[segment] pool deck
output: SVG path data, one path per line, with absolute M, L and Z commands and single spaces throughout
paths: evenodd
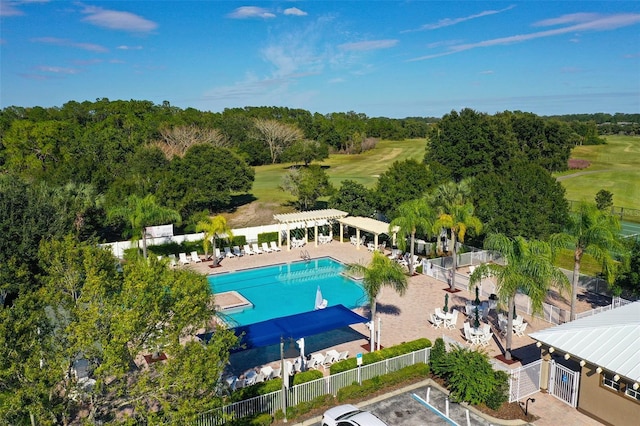
M 460 314 L 456 329 L 434 328 L 428 320 L 430 314 L 443 305 L 446 285 L 428 276 L 420 274 L 409 278 L 408 290 L 403 297 L 388 288 L 383 288 L 377 302 L 377 313 L 381 321 L 381 345 L 385 347 L 425 337 L 433 341 L 439 337 L 446 336 L 466 346 L 462 331 L 465 316 Z M 349 243 L 334 241 L 328 244 L 315 246 L 313 242 L 300 249 L 288 250 L 284 247 L 278 252 L 224 259 L 220 267 L 210 269 L 211 261 L 183 266 L 208 275 L 301 260 L 301 250 L 308 252 L 312 259 L 328 256 L 345 263 L 368 263 L 373 255 L 364 247 L 357 248 Z M 359 352 L 367 352 L 369 331 L 363 323 L 349 327 L 305 338 L 305 353 L 310 354 L 335 349 L 339 351 L 348 350 L 350 358 Z M 529 410 L 542 418 L 535 425 L 562 424 L 566 426 L 577 425 L 595 425 L 599 423 L 585 416 L 549 395 L 537 393 L 535 406 Z M 231 371 L 238 375 L 250 368 L 266 365 L 277 366 L 280 357 L 278 345 L 232 354 Z M 540 358 L 540 351 L 535 345 L 535 341 L 526 335 L 518 338 L 514 333 L 512 343 L 512 353 L 525 364 Z M 449 307 L 463 311 L 466 302 L 475 298 L 475 294 L 464 289 L 449 296 Z M 495 338 L 484 349 L 491 358 L 501 354 L 506 340 L 495 329 L 495 323 L 491 323 Z M 529 333 L 554 326 L 546 321 L 525 315 Z M 549 302 L 568 310 L 568 300 L 554 296 Z M 585 311 L 593 308 L 591 304 L 579 298 L 578 311 Z M 356 310 L 359 314 L 369 317 L 369 311 L 367 307 Z M 519 362 L 509 366 L 513 368 L 520 366 Z

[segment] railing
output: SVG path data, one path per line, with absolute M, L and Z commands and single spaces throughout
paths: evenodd
M 330 394 L 335 396 L 339 389 L 350 385 L 355 382 L 359 383 L 377 376 L 383 375 L 417 363 L 428 363 L 430 355 L 430 348 L 426 348 L 417 351 L 363 366 L 358 368 L 325 377 L 309 382 L 290 387 L 287 391 L 287 406 L 294 406 L 303 402 L 308 402 L 320 396 Z M 200 426 L 216 426 L 221 425 L 230 418 L 240 418 L 263 413 L 274 414 L 283 407 L 282 400 L 282 390 L 234 403 L 200 415 L 196 423 Z
M 536 361 L 515 369 L 506 371 L 510 375 L 509 382 L 510 387 L 509 394 L 509 403 L 514 402 L 538 392 L 540 389 L 540 381 L 542 360 L 540 359 Z

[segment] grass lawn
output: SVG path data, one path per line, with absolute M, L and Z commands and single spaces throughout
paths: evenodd
M 640 137 L 626 136 L 607 136 L 607 145 L 587 146 L 580 146 L 573 149 L 571 157 L 590 161 L 591 165 L 586 169 L 561 173 L 557 175 L 558 179 L 566 189 L 566 199 L 571 200 L 584 200 L 593 201 L 597 192 L 603 188 L 613 193 L 614 206 L 635 209 L 640 209 L 640 148 Z
M 586 275 L 595 276 L 599 274 L 602 270 L 601 264 L 595 260 L 591 255 L 584 254 L 581 261 L 580 273 Z M 555 263 L 558 267 L 572 271 L 574 267 L 574 250 L 564 249 L 559 254 Z

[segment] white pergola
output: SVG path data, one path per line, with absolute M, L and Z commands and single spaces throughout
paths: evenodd
M 398 226 L 391 230 L 388 223 L 367 217 L 345 217 L 337 220 L 342 225 L 352 227 L 356 229 L 356 248 L 360 249 L 360 230 L 374 234 L 374 243 L 375 247 L 378 247 L 378 236 L 381 234 L 386 234 L 392 236 L 393 245 L 395 245 L 396 235 L 399 230 Z M 343 242 L 343 226 L 340 226 L 340 241 Z
M 317 210 L 292 213 L 278 214 L 273 216 L 275 220 L 279 223 L 278 233 L 281 235 L 281 225 L 286 223 L 287 235 L 287 244 L 288 250 L 291 250 L 291 238 L 290 233 L 292 224 L 297 226 L 303 224 L 305 231 L 305 240 L 308 240 L 308 227 L 314 226 L 315 244 L 317 248 L 318 240 L 317 236 L 318 234 L 318 223 L 323 221 L 327 222 L 333 220 L 339 219 L 346 217 L 349 213 L 335 209 L 326 209 L 324 210 Z M 332 230 L 330 226 L 329 235 L 332 239 Z M 278 239 L 278 244 L 281 245 L 281 238 Z

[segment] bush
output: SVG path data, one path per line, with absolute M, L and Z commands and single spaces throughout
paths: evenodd
M 340 403 L 353 399 L 359 399 L 367 396 L 383 388 L 392 386 L 410 379 L 421 377 L 428 377 L 430 369 L 428 365 L 423 363 L 418 363 L 384 375 L 375 377 L 371 379 L 363 381 L 361 385 L 355 383 L 349 386 L 344 387 L 338 391 L 337 398 Z
M 270 232 L 262 233 L 258 234 L 258 243 L 260 244 L 263 242 L 269 243 L 272 241 L 278 242 L 278 238 L 279 234 L 276 230 L 276 232 Z
M 254 384 L 250 386 L 239 389 L 235 391 L 231 394 L 231 398 L 234 402 L 255 397 L 256 396 L 268 394 L 282 389 L 282 378 L 274 378 L 276 379 L 269 380 L 262 382 Z
M 423 338 L 413 341 L 404 343 L 377 351 L 370 353 L 363 354 L 363 365 L 371 364 L 385 359 L 392 358 L 418 350 L 426 348 L 431 346 L 431 342 L 427 338 Z M 355 357 L 332 364 L 330 368 L 330 374 L 335 374 L 357 368 L 357 362 Z
M 497 384 L 495 378 L 494 371 L 488 359 L 488 355 L 485 353 L 474 351 L 464 348 L 455 348 L 446 354 L 443 364 L 443 374 L 450 392 L 450 399 L 454 402 L 459 402 L 464 401 L 476 405 L 487 401 Z
M 323 377 L 323 373 L 317 370 L 309 370 L 307 371 L 298 373 L 293 376 L 293 385 L 296 385 L 316 380 Z
M 270 426 L 273 422 L 273 417 L 268 413 L 263 413 L 256 416 L 250 417 L 246 417 L 229 421 L 224 424 L 231 426 Z
M 498 410 L 502 405 L 508 401 L 509 383 L 509 376 L 506 372 L 502 371 L 494 371 L 494 378 L 495 384 L 493 388 L 487 397 L 485 403 L 488 407 L 494 410 Z
M 315 398 L 308 402 L 301 402 L 295 406 L 287 407 L 287 415 L 288 419 L 293 419 L 297 417 L 301 416 L 313 410 L 318 408 L 327 407 L 333 405 L 334 399 L 332 395 L 326 394 Z
M 230 245 L 233 246 L 237 246 L 241 247 L 246 244 L 247 244 L 246 236 L 242 235 L 238 235 L 233 237 L 231 242 Z
M 430 359 L 429 363 L 431 367 L 432 373 L 438 376 L 442 376 L 445 372 L 444 367 L 444 363 L 446 356 L 446 347 L 443 339 L 438 337 L 435 341 L 430 353 Z

